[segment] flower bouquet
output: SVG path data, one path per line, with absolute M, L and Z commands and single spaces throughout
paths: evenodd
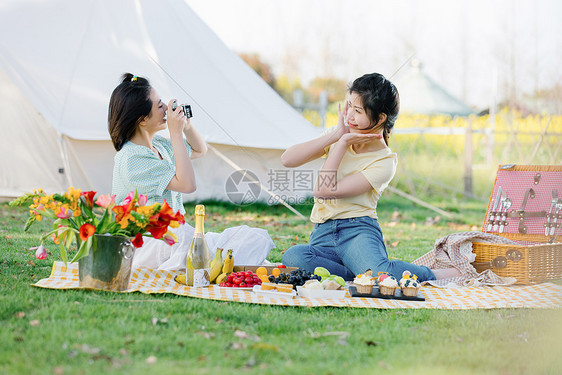
M 147 197 L 134 191 L 129 194 L 119 206 L 115 203 L 115 195 L 102 195 L 95 199 L 96 192 L 92 191 L 83 192 L 71 186 L 65 194 L 46 194 L 41 188 L 11 201 L 9 206 L 19 206 L 29 204 L 30 214 L 25 227 L 26 231 L 35 222 L 47 217 L 53 220 L 52 230 L 42 236 L 40 245 L 35 255 L 42 260 L 47 256 L 43 244 L 50 236 L 60 247 L 60 257 L 66 264 L 71 255 L 70 248 L 76 242 L 76 250 L 70 262 L 78 261 L 80 266 L 79 274 L 81 285 L 87 271 L 88 275 L 97 270 L 97 278 L 103 282 L 112 284 L 117 276 L 128 281 L 132 259 L 128 262 L 128 274 L 122 277 L 117 274 L 127 273 L 122 264 L 122 258 L 132 258 L 132 254 L 124 255 L 125 249 L 132 253 L 132 245 L 137 248 L 143 246 L 143 234 L 162 240 L 172 246 L 177 240 L 177 236 L 167 228 L 176 228 L 185 222 L 184 217 L 180 212 L 174 213 L 171 207 L 166 202 L 147 205 Z M 96 285 L 101 289 L 114 289 L 111 285 Z M 97 253 L 102 262 L 97 266 L 94 259 Z

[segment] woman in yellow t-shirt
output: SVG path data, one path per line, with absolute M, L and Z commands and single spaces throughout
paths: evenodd
M 288 249 L 283 256 L 283 263 L 288 266 L 300 267 L 311 272 L 317 267 L 323 267 L 347 280 L 352 280 L 356 275 L 371 269 L 375 275 L 382 271 L 400 278 L 405 269 L 416 275 L 420 281 L 433 280 L 437 278 L 447 278 L 460 275 L 455 269 L 435 270 L 398 260 L 389 260 L 380 226 L 377 220 L 377 202 L 396 172 L 397 156 L 388 148 L 388 140 L 399 111 L 399 96 L 396 87 L 381 74 L 371 73 L 356 79 L 350 87 L 344 108 L 340 113 L 338 126 L 332 131 L 313 140 L 292 146 L 281 157 L 282 164 L 287 167 L 296 167 L 326 155 L 326 160 L 319 171 L 314 191 L 315 201 L 310 220 L 315 223 L 308 244 L 297 245 Z

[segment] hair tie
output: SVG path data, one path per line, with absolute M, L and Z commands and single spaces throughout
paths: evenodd
M 137 81 L 137 76 L 135 75 L 133 75 L 132 79 L 131 77 L 131 82 L 133 82 Z

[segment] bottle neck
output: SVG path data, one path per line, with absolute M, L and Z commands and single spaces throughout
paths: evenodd
M 197 233 L 204 234 L 204 215 L 196 215 L 195 222 L 195 228 L 194 233 Z

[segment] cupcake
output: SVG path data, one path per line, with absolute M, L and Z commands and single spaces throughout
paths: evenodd
M 390 275 L 386 272 L 379 272 L 378 282 L 380 294 L 386 296 L 394 296 L 395 289 L 399 287 L 398 282 L 394 276 Z
M 399 283 L 403 295 L 410 297 L 416 297 L 421 287 L 416 275 L 412 275 L 408 270 L 404 271 L 401 279 Z
M 375 283 L 375 279 L 372 275 L 372 271 L 369 269 L 363 274 L 359 274 L 355 277 L 353 282 L 356 287 L 358 293 L 363 294 L 371 294 L 373 287 Z

